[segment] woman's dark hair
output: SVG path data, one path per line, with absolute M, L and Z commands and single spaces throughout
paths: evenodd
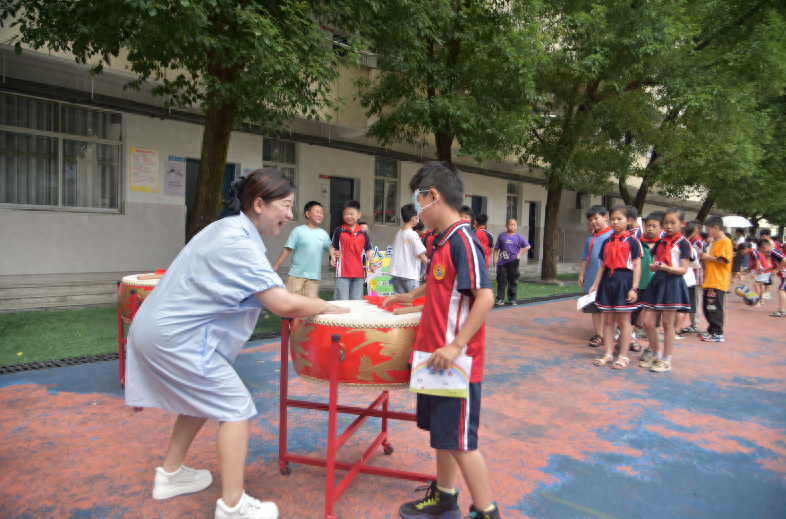
M 238 215 L 241 211 L 246 212 L 250 211 L 256 199 L 261 198 L 266 203 L 285 198 L 295 191 L 296 187 L 292 181 L 277 169 L 273 167 L 266 167 L 254 171 L 247 176 L 240 176 L 232 182 L 229 197 L 223 201 L 229 216 Z

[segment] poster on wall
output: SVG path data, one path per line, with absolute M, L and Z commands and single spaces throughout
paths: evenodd
M 130 150 L 131 173 L 130 177 L 131 185 L 130 187 L 131 191 L 135 191 L 156 193 L 159 192 L 160 162 L 159 150 L 131 147 Z
M 164 165 L 164 183 L 163 194 L 169 196 L 185 196 L 186 157 L 169 156 Z
M 394 295 L 394 290 L 391 281 L 391 276 L 387 274 L 393 252 L 392 246 L 388 246 L 384 252 L 381 252 L 377 246 L 374 246 L 373 255 L 373 265 L 377 267 L 376 272 L 370 272 L 370 265 L 366 271 L 366 277 L 368 289 L 367 293 L 371 296 L 390 296 Z

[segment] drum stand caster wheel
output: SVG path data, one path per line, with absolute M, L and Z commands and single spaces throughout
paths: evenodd
M 384 441 L 383 446 L 383 453 L 386 455 L 390 455 L 394 452 L 394 448 L 393 447 L 390 443 Z
M 283 463 L 278 464 L 280 465 L 280 470 L 281 474 L 285 476 L 288 476 L 292 473 L 290 465 L 289 467 L 289 462 L 285 462 L 282 464 Z

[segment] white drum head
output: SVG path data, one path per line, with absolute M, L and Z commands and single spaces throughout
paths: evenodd
M 304 321 L 333 326 L 372 328 L 399 327 L 419 326 L 421 316 L 421 312 L 396 315 L 364 300 L 329 301 L 332 305 L 350 308 L 350 313 L 334 314 L 322 314 L 301 319 Z

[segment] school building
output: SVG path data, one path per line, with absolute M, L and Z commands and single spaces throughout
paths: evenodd
M 2 75 L 0 93 L 0 275 L 53 274 L 150 271 L 168 266 L 184 245 L 187 216 L 192 204 L 200 157 L 203 119 L 198 110 L 164 109 L 163 100 L 150 95 L 150 83 L 140 91 L 124 90 L 123 85 L 135 77 L 127 72 L 121 59 L 96 77 L 67 55 L 26 49 L 18 56 L 10 45 L 0 44 Z M 363 135 L 369 122 L 362 108 L 352 100 L 353 77 L 378 75 L 374 56 L 367 56 L 366 65 L 345 69 L 332 91 L 350 100 L 330 123 L 296 120 L 282 138 L 269 138 L 251 124 L 233 132 L 230 142 L 224 184 L 226 190 L 234 177 L 264 166 L 275 166 L 292 178 L 297 186 L 295 218 L 278 237 L 264 237 L 271 263 L 276 260 L 292 227 L 305 223 L 301 207 L 310 200 L 320 201 L 325 209 L 324 228 L 329 232 L 340 222 L 343 202 L 352 198 L 359 201 L 373 241 L 382 250 L 391 243 L 400 224 L 399 208 L 413 199 L 407 183 L 423 163 L 436 157 L 433 145 L 420 148 L 402 144 L 384 148 Z M 541 172 L 508 162 L 490 164 L 482 169 L 456 157 L 455 162 L 464 172 L 466 202 L 474 211 L 489 215 L 489 230 L 495 235 L 504 231 L 507 216 L 518 218 L 518 231 L 533 244 L 527 262 L 540 261 L 546 196 Z M 577 261 L 588 229 L 583 213 L 590 205 L 619 203 L 611 192 L 607 198 L 565 190 L 559 217 L 558 253 L 560 261 Z M 644 213 L 669 204 L 682 206 L 693 218 L 701 202 L 668 200 L 652 194 Z M 1 41 L 10 41 L 8 28 L 0 30 Z

